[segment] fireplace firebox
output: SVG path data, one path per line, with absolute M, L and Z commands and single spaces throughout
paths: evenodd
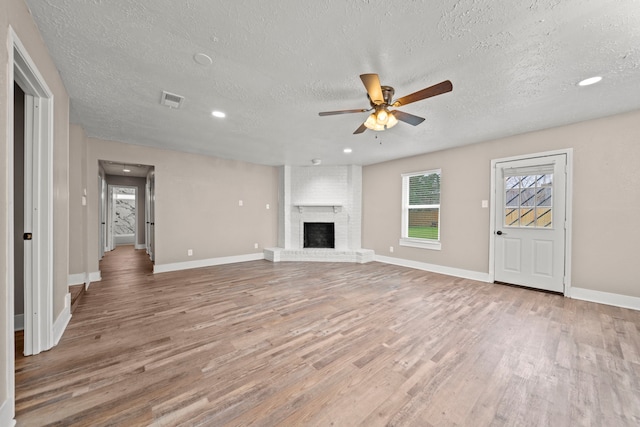
M 335 248 L 335 226 L 333 222 L 304 222 L 304 248 Z

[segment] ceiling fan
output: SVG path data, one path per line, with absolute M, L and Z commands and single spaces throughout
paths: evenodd
M 448 80 L 418 91 L 393 101 L 394 92 L 394 88 L 389 86 L 381 86 L 378 74 L 362 74 L 360 77 L 366 89 L 371 108 L 320 112 L 319 115 L 324 116 L 373 111 L 364 123 L 357 128 L 354 134 L 358 134 L 363 132 L 367 129 L 378 131 L 386 130 L 396 125 L 399 120 L 415 126 L 423 122 L 424 118 L 397 110 L 389 110 L 389 107 L 397 107 L 402 106 L 431 97 L 452 91 L 452 83 Z

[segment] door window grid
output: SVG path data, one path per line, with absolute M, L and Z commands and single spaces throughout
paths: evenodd
M 536 175 L 518 175 L 505 177 L 505 206 L 504 225 L 507 227 L 538 228 L 552 228 L 552 199 L 553 173 Z

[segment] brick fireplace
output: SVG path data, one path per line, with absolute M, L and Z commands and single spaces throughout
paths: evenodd
M 368 262 L 373 260 L 374 251 L 361 248 L 361 210 L 362 170 L 360 166 L 284 166 L 280 168 L 279 184 L 278 223 L 278 247 L 265 249 L 265 259 L 272 261 L 321 261 Z M 305 248 L 304 241 L 304 223 L 332 223 L 334 228 L 334 248 Z

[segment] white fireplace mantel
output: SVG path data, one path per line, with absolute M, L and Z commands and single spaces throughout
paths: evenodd
M 297 207 L 300 213 L 303 213 L 305 207 L 329 207 L 333 208 L 334 213 L 338 213 L 341 209 L 343 205 L 342 203 L 320 202 L 300 202 L 298 203 L 294 203 L 293 206 Z

